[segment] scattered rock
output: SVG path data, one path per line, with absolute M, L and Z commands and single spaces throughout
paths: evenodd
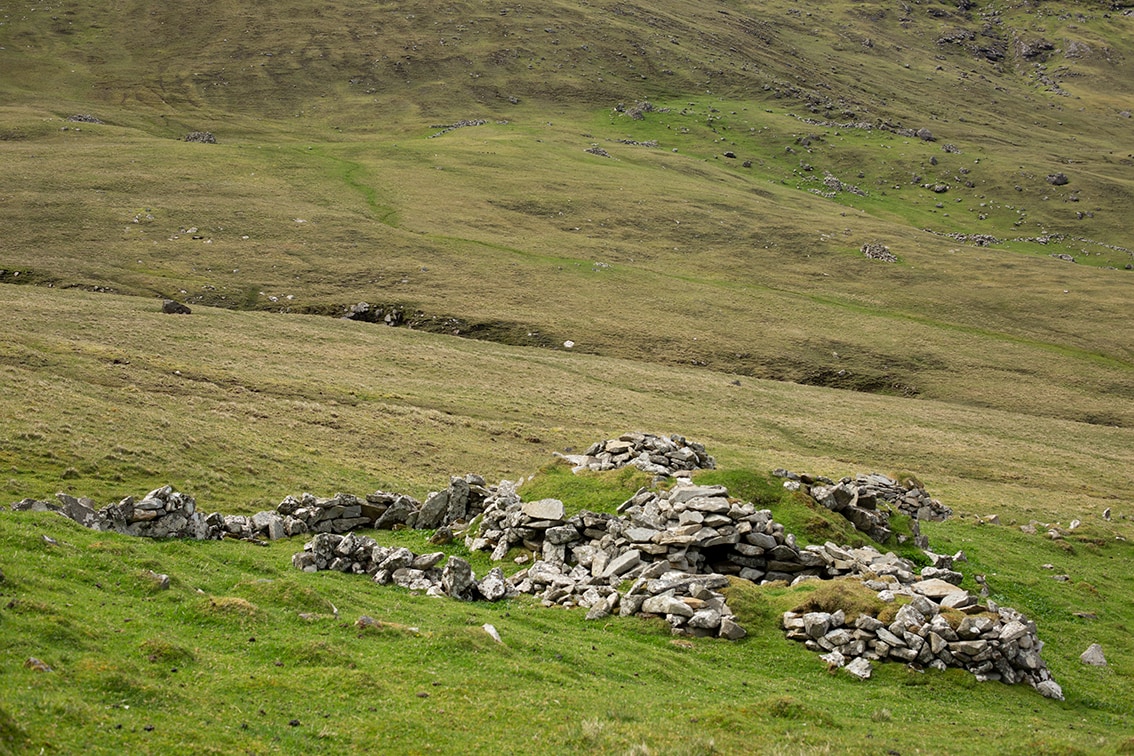
M 481 627 L 496 643 L 503 644 L 502 638 L 496 628 L 492 624 L 486 623 Z
M 1046 179 L 1048 183 L 1057 186 L 1062 186 L 1069 183 L 1069 178 L 1062 172 L 1051 174 L 1049 174 Z
M 843 667 L 844 671 L 860 679 L 865 680 L 870 678 L 873 670 L 873 666 L 869 659 L 862 657 L 856 657 Z
M 41 660 L 35 657 L 29 657 L 24 663 L 24 667 L 39 672 L 50 672 L 54 671 L 53 668 Z
M 191 314 L 191 309 L 186 305 L 171 299 L 164 299 L 162 306 L 162 312 L 166 314 L 173 314 L 186 315 Z
M 1103 653 L 1101 645 L 1097 643 L 1093 643 L 1080 655 L 1080 660 L 1083 664 L 1093 666 L 1107 666 L 1107 662 Z
M 616 438 L 598 442 L 590 446 L 584 453 L 579 455 L 554 453 L 555 456 L 572 464 L 576 473 L 586 470 L 600 471 L 632 466 L 650 474 L 672 476 L 699 469 L 715 469 L 715 460 L 707 454 L 704 446 L 676 435 L 667 437 L 646 433 L 628 433 Z

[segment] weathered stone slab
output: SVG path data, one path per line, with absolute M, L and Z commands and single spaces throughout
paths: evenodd
M 948 595 L 960 592 L 965 593 L 964 589 L 938 578 L 932 578 L 914 583 L 910 586 L 913 591 L 929 598 L 939 600 Z
M 563 502 L 556 499 L 550 498 L 527 502 L 522 503 L 522 512 L 529 518 L 536 520 L 543 520 L 562 521 L 565 516 L 565 510 Z
M 632 549 L 610 560 L 602 576 L 607 579 L 623 575 L 641 562 L 641 552 L 636 549 Z

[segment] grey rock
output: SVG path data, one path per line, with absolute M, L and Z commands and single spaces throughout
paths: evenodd
M 417 508 L 411 498 L 403 496 L 399 496 L 385 511 L 374 524 L 374 529 L 392 529 L 394 525 L 405 524 L 411 514 L 416 514 Z
M 937 578 L 933 578 L 917 582 L 910 586 L 913 591 L 933 599 L 940 599 L 954 593 L 965 593 L 964 589 L 944 580 Z
M 563 502 L 559 500 L 550 498 L 527 502 L 522 503 L 522 511 L 528 518 L 536 520 L 547 520 L 560 521 L 564 519 L 565 515 L 565 510 Z
M 404 547 L 399 547 L 389 554 L 378 566 L 380 570 L 385 570 L 392 573 L 399 569 L 412 567 L 411 566 L 415 560 L 416 556 L 412 551 Z
M 843 670 L 857 678 L 865 680 L 871 678 L 873 667 L 870 661 L 866 658 L 861 656 L 852 660 L 842 668 Z
M 450 480 L 450 485 L 448 489 L 448 505 L 445 517 L 446 524 L 463 521 L 468 517 L 468 511 L 471 489 L 467 479 L 453 476 Z
M 414 569 L 419 570 L 429 570 L 436 566 L 445 556 L 444 552 L 432 552 L 432 553 L 415 556 L 410 566 Z
M 448 510 L 449 498 L 449 491 L 445 490 L 432 493 L 425 501 L 418 513 L 416 527 L 420 529 L 435 529 L 444 524 L 443 520 Z
M 1060 686 L 1053 680 L 1048 679 L 1041 682 L 1035 686 L 1037 691 L 1045 697 L 1061 701 L 1064 700 L 1064 695 Z
M 548 528 L 545 532 L 545 537 L 547 541 L 553 544 L 565 544 L 580 540 L 581 536 L 576 527 L 570 524 Z
M 1097 643 L 1093 643 L 1080 655 L 1080 660 L 1083 664 L 1093 666 L 1107 666 L 1107 662 L 1103 653 L 1101 645 Z
M 646 613 L 664 615 L 674 615 L 688 618 L 693 616 L 695 612 L 689 605 L 672 595 L 664 594 L 657 596 L 652 596 L 644 600 L 641 607 L 641 611 Z
M 723 617 L 719 611 L 712 609 L 701 609 L 694 612 L 688 623 L 689 627 L 716 631 L 720 626 Z
M 502 570 L 498 567 L 494 567 L 477 585 L 477 590 L 484 599 L 490 601 L 497 601 L 503 598 L 507 595 L 507 582 Z
M 632 549 L 615 558 L 609 562 L 601 577 L 608 578 L 618 577 L 628 572 L 641 562 L 642 553 L 636 549 Z
M 441 582 L 443 591 L 450 597 L 462 600 L 472 600 L 474 596 L 475 577 L 469 563 L 460 557 L 450 556 L 442 573 Z

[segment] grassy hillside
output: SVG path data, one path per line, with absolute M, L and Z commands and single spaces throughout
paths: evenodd
M 13 411 L 0 426 L 8 499 L 70 491 L 105 503 L 167 481 L 196 495 L 206 511 L 249 512 L 271 506 L 286 493 L 391 490 L 423 495 L 464 470 L 513 479 L 538 474 L 530 493 L 603 507 L 626 493 L 618 476 L 576 487 L 569 476 L 539 472 L 555 449 L 577 448 L 624 428 L 679 429 L 707 443 L 741 494 L 750 478 L 779 465 L 837 476 L 875 469 L 916 475 L 959 515 L 950 522 L 924 526 L 937 550 L 967 552 L 966 585 L 985 574 L 997 601 L 1022 609 L 1039 623 L 1045 658 L 1068 696 L 1056 704 L 1023 687 L 979 684 L 964 674 L 920 674 L 883 664 L 867 685 L 827 673 L 815 655 L 782 638 L 777 618 L 806 599 L 807 588 L 740 591 L 732 599 L 752 635 L 742 642 L 673 642 L 664 627 L 627 618 L 592 626 L 577 612 L 544 609 L 523 599 L 499 605 L 471 605 L 414 596 L 349 575 L 296 573 L 288 561 L 302 539 L 260 548 L 241 543 L 162 543 L 86 531 L 55 514 L 0 513 L 5 691 L 0 703 L 13 750 L 166 752 L 170 749 L 267 752 L 368 749 L 377 739 L 399 751 L 521 751 L 535 741 L 556 752 L 709 753 L 891 750 L 976 753 L 991 743 L 1047 752 L 1092 752 L 1128 749 L 1130 581 L 1121 566 L 1130 560 L 1129 463 L 1134 453 L 1129 430 L 907 399 L 721 376 L 706 370 L 487 343 L 336 320 L 206 308 L 186 317 L 162 316 L 145 298 L 3 286 L 3 307 L 15 327 L 4 346 L 3 377 Z M 1067 525 L 1073 517 L 1086 523 L 1059 542 L 1017 530 L 1029 521 Z M 1077 657 L 1091 642 L 1102 642 L 1111 667 L 1085 668 Z M 950 729 L 959 717 L 982 734 L 979 742 L 958 743 Z M 385 534 L 385 540 L 425 551 L 424 535 Z M 172 589 L 154 592 L 146 570 L 172 575 Z M 391 624 L 378 632 L 353 627 L 363 614 Z M 506 640 L 500 648 L 479 629 L 492 622 Z M 54 673 L 21 667 L 28 656 L 44 660 Z M 481 553 L 472 558 L 481 575 L 489 565 Z
M 543 470 L 551 454 L 630 430 L 683 434 L 702 442 L 736 481 L 782 467 L 837 477 L 870 471 L 916 475 L 959 516 L 926 529 L 937 549 L 969 553 L 966 575 L 986 574 L 995 599 L 1034 616 L 1067 702 L 1053 704 L 1030 691 L 884 665 L 868 684 L 834 676 L 777 630 L 778 613 L 802 603 L 806 589 L 737 593 L 751 636 L 741 643 L 673 643 L 664 628 L 623 619 L 601 627 L 521 601 L 491 607 L 434 601 L 338 575 L 294 573 L 287 560 L 302 544 L 155 543 L 84 531 L 53 515 L 0 513 L 1 752 L 347 752 L 387 745 L 398 751 L 793 752 L 1130 752 L 1130 557 L 1134 492 L 1134 341 L 1131 337 L 1134 55 L 1130 8 L 1104 2 L 825 2 L 484 3 L 126 2 L 6 4 L 0 18 L 0 504 L 67 491 L 106 503 L 168 483 L 226 514 L 264 510 L 288 494 L 394 490 L 422 496 L 463 472 L 514 480 L 535 474 L 534 492 L 608 502 L 623 494 L 616 480 L 573 485 Z M 338 319 L 360 301 L 401 318 L 400 328 Z M 1084 522 L 1060 541 L 1022 534 L 1018 524 Z M 1077 656 L 1097 640 L 1112 665 L 1086 669 Z M 172 590 L 153 593 L 142 574 L 151 569 L 173 576 Z M 163 296 L 190 303 L 189 317 L 161 315 Z M 375 633 L 352 626 L 361 613 L 394 624 Z M 863 244 L 886 245 L 897 262 L 867 259 Z M 212 131 L 216 144 L 184 142 L 189 131 Z M 503 648 L 478 629 L 486 621 L 501 629 Z M 22 667 L 29 655 L 45 660 L 52 674 Z
M 1096 4 L 955 7 L 929 2 L 901 14 L 883 5 L 837 4 L 806 12 L 787 4 L 599 6 L 546 3 L 537 8 L 450 4 L 268 6 L 227 2 L 199 6 L 66 5 L 9 11 L 0 30 L 4 59 L 4 279 L 167 297 L 227 307 L 339 313 L 358 301 L 403 308 L 426 327 L 518 344 L 554 346 L 571 339 L 578 350 L 839 388 L 932 398 L 1112 425 L 1130 425 L 1131 345 L 1124 318 L 1128 293 L 1131 120 L 1119 109 L 1130 86 L 1124 15 Z M 899 263 L 868 261 L 858 250 L 871 241 L 888 245 Z M 215 131 L 217 145 L 180 143 L 188 130 Z M 93 114 L 104 124 L 62 122 L 74 113 Z M 946 235 L 994 237 L 986 247 Z M 471 118 L 486 124 L 444 131 Z M 911 135 L 925 127 L 935 141 Z

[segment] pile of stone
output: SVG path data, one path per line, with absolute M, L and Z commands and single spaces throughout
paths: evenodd
M 194 131 L 189 133 L 184 137 L 184 141 L 198 143 L 215 144 L 217 141 L 215 137 L 211 132 L 205 131 Z
M 729 585 L 729 577 L 718 574 L 694 574 L 668 568 L 666 561 L 643 562 L 639 552 L 632 550 L 612 561 L 593 560 L 570 567 L 559 563 L 539 561 L 509 579 L 516 592 L 534 594 L 546 606 L 580 607 L 588 609 L 586 620 L 598 620 L 617 612 L 621 616 L 657 617 L 665 619 L 675 634 L 738 640 L 747 633 L 735 620 L 723 594 L 717 590 Z M 621 593 L 617 586 L 628 581 L 634 581 Z
M 867 258 L 887 262 L 897 262 L 897 258 L 890 250 L 888 246 L 877 242 L 869 242 L 862 245 L 861 251 Z
M 294 555 L 292 561 L 295 567 L 307 572 L 326 570 L 369 575 L 377 583 L 383 585 L 393 584 L 434 596 L 445 596 L 465 601 L 480 600 L 494 601 L 517 595 L 498 566 L 478 581 L 467 560 L 450 556 L 442 569 L 438 567 L 446 555 L 442 552 L 419 555 L 406 548 L 380 546 L 373 538 L 351 534 L 320 533 L 304 545 L 304 550 Z
M 206 516 L 197 510 L 193 497 L 176 491 L 168 485 L 150 492 L 139 500 L 130 495 L 118 503 L 95 510 L 95 504 L 91 499 L 74 497 L 64 493 L 57 493 L 57 503 L 25 499 L 12 505 L 12 509 L 18 511 L 55 511 L 91 529 L 118 532 L 126 535 L 159 538 L 215 539 L 220 537 L 222 517 L 216 513 Z
M 784 487 L 803 491 L 824 507 L 845 517 L 859 530 L 880 543 L 884 542 L 893 534 L 888 522 L 892 510 L 910 516 L 916 545 L 924 549 L 929 543 L 920 533 L 918 521 L 943 521 L 952 515 L 952 509 L 931 497 L 922 486 L 912 479 L 900 483 L 882 474 L 874 473 L 843 478 L 837 482 L 825 477 L 794 473 L 783 469 L 777 469 L 772 474 L 785 479 Z
M 587 619 L 595 620 L 613 614 L 663 617 L 677 633 L 737 639 L 745 635 L 718 589 L 728 586 L 729 578 L 720 573 L 694 574 L 686 561 L 654 558 L 669 551 L 613 535 L 632 525 L 611 515 L 586 512 L 566 519 L 563 503 L 553 498 L 523 503 L 512 486 L 502 483 L 490 499 L 477 535 L 466 535 L 466 544 L 473 550 L 492 550 L 496 561 L 506 558 L 511 544 L 540 553 L 543 557 L 508 579 L 498 567 L 478 582 L 465 560 L 451 556 L 442 571 L 436 567 L 445 556 L 440 552 L 420 556 L 407 549 L 379 547 L 373 539 L 352 534 L 320 533 L 292 558 L 294 566 L 309 572 L 328 570 L 371 575 L 378 584 L 394 584 L 431 595 L 470 600 L 482 599 L 493 601 L 523 593 L 537 596 L 546 606 L 581 607 L 588 609 Z M 583 534 L 588 532 L 594 541 L 588 542 Z M 531 560 L 525 553 L 519 560 Z
M 586 470 L 599 471 L 615 469 L 630 465 L 648 473 L 667 477 L 680 476 L 686 477 L 696 469 L 715 469 L 715 461 L 707 452 L 702 444 L 690 441 L 679 435 L 665 437 L 647 433 L 626 433 L 617 438 L 597 442 L 580 455 L 554 453 L 556 456 L 572 464 L 576 473 Z
M 869 677 L 873 661 L 894 660 L 920 668 L 944 669 L 956 666 L 970 671 L 981 681 L 998 680 L 1008 684 L 1027 683 L 1047 697 L 1063 700 L 1063 693 L 1040 656 L 1044 643 L 1038 639 L 1035 624 L 1016 610 L 980 600 L 958 586 L 936 578 L 905 585 L 878 579 L 863 581 L 866 586 L 879 589 L 879 597 L 894 602 L 899 596 L 904 598 L 888 623 L 866 613 L 850 618 L 841 609 L 834 612 L 785 612 L 782 623 L 789 639 L 802 642 L 811 650 L 825 652 L 821 658 L 833 667 L 843 667 L 859 677 Z

